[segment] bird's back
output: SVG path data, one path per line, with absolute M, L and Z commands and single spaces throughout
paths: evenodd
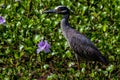
M 70 27 L 67 29 L 63 30 L 63 34 L 69 43 L 70 46 L 73 50 L 78 56 L 79 57 L 86 58 L 84 59 L 97 61 L 103 62 L 105 65 L 108 65 L 108 62 L 104 56 L 102 56 L 102 54 L 100 52 L 88 38 L 77 31 Z

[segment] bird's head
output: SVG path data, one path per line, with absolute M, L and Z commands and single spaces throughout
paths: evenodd
M 56 9 L 44 11 L 43 13 L 52 13 L 61 14 L 66 15 L 64 14 L 69 14 L 70 12 L 68 8 L 64 6 L 59 6 L 55 8 Z

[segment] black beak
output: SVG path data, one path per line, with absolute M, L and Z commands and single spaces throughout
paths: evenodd
M 43 11 L 43 14 L 47 13 L 45 14 L 52 13 L 56 13 L 56 11 L 54 10 L 46 10 L 48 11 Z

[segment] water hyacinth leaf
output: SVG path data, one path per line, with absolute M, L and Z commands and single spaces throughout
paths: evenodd
M 110 65 L 107 69 L 107 71 L 108 71 L 112 72 L 114 69 L 114 65 Z
M 74 62 L 70 62 L 69 61 L 68 66 L 71 67 L 76 64 Z
M 105 23 L 103 26 L 103 31 L 105 32 L 107 28 L 107 25 Z
M 92 77 L 95 77 L 95 75 L 93 71 L 91 74 L 88 74 Z
M 85 73 L 85 69 L 84 66 L 81 70 L 82 73 Z
M 66 57 L 71 58 L 72 56 L 71 52 L 69 51 L 70 50 L 66 51 L 66 55 L 65 53 Z
M 47 64 L 46 64 L 42 67 L 45 69 L 46 69 L 50 66 Z
M 37 53 L 41 53 L 39 52 L 44 51 L 46 53 L 50 52 L 50 48 L 51 48 L 50 44 L 47 44 L 49 43 L 45 40 L 46 41 L 41 40 L 38 44 Z
M 39 41 L 41 37 L 39 35 L 35 35 L 33 40 L 36 44 L 38 41 L 38 39 Z
M 19 57 L 18 53 L 15 53 L 14 55 L 15 59 L 18 59 Z
M 24 52 L 20 52 L 20 56 L 21 58 L 24 54 Z
M 22 50 L 24 47 L 24 45 L 19 45 L 19 51 L 23 51 Z
M 47 80 L 55 80 L 59 77 L 55 74 L 51 73 L 47 78 Z
M 45 23 L 50 24 L 51 20 L 50 19 L 46 19 L 45 22 Z
M 75 77 L 79 77 L 80 74 L 79 70 L 76 74 L 75 72 Z

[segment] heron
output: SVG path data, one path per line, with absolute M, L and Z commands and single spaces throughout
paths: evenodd
M 79 60 L 82 58 L 86 59 L 88 61 L 95 61 L 100 62 L 107 66 L 109 64 L 108 60 L 104 57 L 98 49 L 90 40 L 91 39 L 89 39 L 78 31 L 72 28 L 69 24 L 70 9 L 69 9 L 65 6 L 57 6 L 55 9 L 43 11 L 44 15 L 45 14 L 53 13 L 63 15 L 60 26 L 61 26 L 62 32 L 68 43 L 73 51 L 74 51 L 77 62 L 79 63 Z

